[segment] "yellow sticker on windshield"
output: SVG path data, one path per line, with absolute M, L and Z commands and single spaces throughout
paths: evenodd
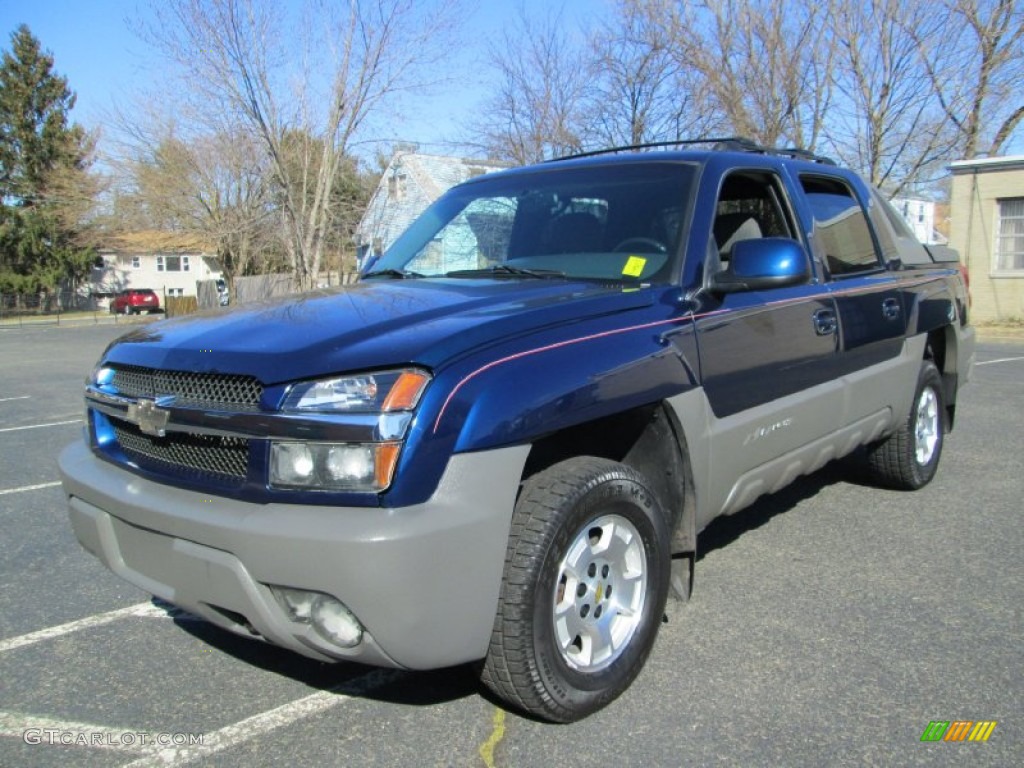
M 630 255 L 622 270 L 622 275 L 632 277 L 640 277 L 646 264 L 646 259 L 636 255 Z

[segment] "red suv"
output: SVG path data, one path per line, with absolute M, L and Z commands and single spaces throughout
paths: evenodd
M 157 295 L 152 289 L 128 289 L 120 291 L 111 301 L 109 308 L 111 313 L 137 314 L 143 311 L 150 313 L 160 311 L 160 303 Z

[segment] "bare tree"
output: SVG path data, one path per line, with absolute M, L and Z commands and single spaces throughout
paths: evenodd
M 592 40 L 591 78 L 594 85 L 589 93 L 584 132 L 590 144 L 618 146 L 694 138 L 716 131 L 721 118 L 709 105 L 703 83 L 693 70 L 682 66 L 672 52 L 672 40 L 668 30 L 657 16 L 646 12 L 647 3 L 630 0 L 618 0 L 614 14 L 598 31 Z
M 987 154 L 994 155 L 1000 153 L 1024 120 L 1024 93 L 1021 88 L 1024 77 L 1024 4 L 1019 0 L 946 0 L 944 7 L 949 16 L 944 35 L 918 36 L 918 41 L 927 62 L 935 93 L 946 115 L 961 134 L 963 156 L 973 158 L 983 151 L 987 140 Z
M 813 150 L 820 140 L 831 99 L 831 82 L 836 46 L 827 21 L 835 3 L 831 0 L 706 0 L 698 5 L 664 0 L 635 0 L 652 22 L 666 25 L 672 37 L 672 49 L 681 67 L 695 69 L 706 86 L 716 109 L 733 132 L 771 146 L 782 142 Z
M 442 0 L 426 9 L 412 0 L 349 0 L 337 3 L 311 2 L 302 9 L 268 0 L 168 0 L 157 10 L 155 22 L 146 30 L 146 38 L 178 65 L 187 82 L 191 108 L 186 118 L 215 130 L 242 130 L 256 139 L 265 152 L 277 191 L 282 220 L 285 249 L 300 287 L 308 288 L 316 282 L 335 213 L 333 192 L 339 168 L 359 129 L 392 96 L 431 79 L 432 65 L 441 58 L 455 20 L 456 0 Z M 303 138 L 303 146 L 291 145 L 297 135 Z
M 482 118 L 475 128 L 475 143 L 493 156 L 520 164 L 526 164 L 577 151 L 582 148 L 581 113 L 588 84 L 586 58 L 583 46 L 574 43 L 558 12 L 539 19 L 531 19 L 521 6 L 515 25 L 503 33 L 501 41 L 493 50 L 490 63 L 496 75 L 495 94 L 482 110 Z
M 950 21 L 934 4 L 908 0 L 865 0 L 865 2 L 838 4 L 831 16 L 831 26 L 839 48 L 834 74 L 837 92 L 827 125 L 827 142 L 844 163 L 858 169 L 875 185 L 895 196 L 924 178 L 927 173 L 949 160 L 958 137 L 933 96 L 927 62 L 922 59 L 917 39 L 935 37 Z
M 119 183 L 111 229 L 124 233 L 145 231 L 162 232 L 172 239 L 184 235 L 216 251 L 225 277 L 229 280 L 283 259 L 276 216 L 273 209 L 271 170 L 259 144 L 247 133 L 223 131 L 184 136 L 173 122 L 153 116 L 137 125 L 122 125 L 116 152 L 107 157 Z

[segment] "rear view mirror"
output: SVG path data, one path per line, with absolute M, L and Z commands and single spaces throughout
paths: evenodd
M 800 243 L 788 238 L 773 237 L 742 240 L 733 245 L 728 267 L 711 278 L 711 290 L 718 293 L 764 290 L 802 284 L 808 281 L 810 276 L 809 264 L 806 251 Z

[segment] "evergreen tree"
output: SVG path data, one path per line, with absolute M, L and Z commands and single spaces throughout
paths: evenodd
M 0 291 L 30 292 L 45 289 L 55 289 L 63 278 L 79 279 L 87 274 L 95 255 L 93 249 L 83 242 L 77 229 L 84 199 L 90 195 L 87 174 L 89 141 L 82 127 L 69 123 L 68 114 L 75 102 L 75 94 L 69 89 L 67 79 L 53 72 L 53 57 L 42 50 L 39 42 L 24 24 L 11 35 L 11 50 L 4 51 L 0 68 Z

